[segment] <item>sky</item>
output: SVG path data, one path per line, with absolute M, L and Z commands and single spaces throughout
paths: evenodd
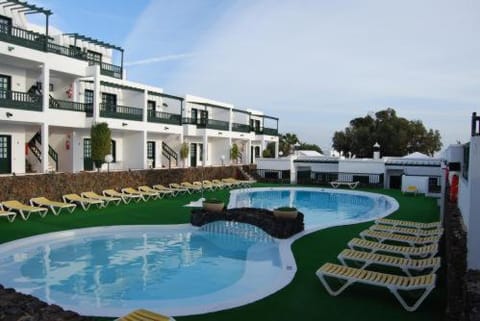
M 325 150 L 329 150 L 334 132 L 345 128 L 351 119 L 390 107 L 395 109 L 399 116 L 414 120 L 421 120 L 427 128 L 439 129 L 444 146 L 469 139 L 471 112 L 480 112 L 480 41 L 480 1 L 474 0 L 362 0 L 186 0 L 178 1 L 156 0 L 30 0 L 29 2 L 53 10 L 52 24 L 66 32 L 76 32 L 124 47 L 128 79 L 160 87 L 170 94 L 190 94 L 230 103 L 241 109 L 251 108 L 279 118 L 279 131 L 296 133 L 302 141 L 317 144 Z

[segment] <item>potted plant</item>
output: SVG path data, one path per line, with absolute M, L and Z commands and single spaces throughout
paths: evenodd
M 106 155 L 110 154 L 111 150 L 111 131 L 109 128 L 107 123 L 100 123 L 92 125 L 90 133 L 91 137 L 91 156 L 93 160 L 98 171 L 99 171 L 104 161 Z
M 186 160 L 188 156 L 189 152 L 189 147 L 187 143 L 185 142 L 183 142 L 180 149 L 180 158 L 181 158 L 183 163 L 183 167 L 186 167 Z
M 210 198 L 212 199 L 207 199 L 203 201 L 203 209 L 207 211 L 211 211 L 218 212 L 223 210 L 224 206 L 224 202 L 221 200 L 216 199 L 214 198 Z
M 234 143 L 231 148 L 230 151 L 230 159 L 234 161 L 236 162 L 234 163 L 238 163 L 238 159 L 241 157 L 241 153 L 237 144 L 235 143 Z
M 295 207 L 280 207 L 273 210 L 273 213 L 276 218 L 290 219 L 294 219 L 297 217 L 298 211 Z

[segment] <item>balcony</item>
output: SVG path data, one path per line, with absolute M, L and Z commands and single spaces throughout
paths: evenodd
M 241 132 L 249 133 L 250 131 L 250 126 L 247 124 L 232 123 L 232 131 Z
M 188 124 L 195 125 L 199 128 L 204 128 L 220 130 L 229 130 L 229 123 L 230 122 L 211 119 L 193 118 L 183 118 L 182 120 L 182 124 Z
M 87 117 L 91 117 L 93 114 L 93 104 L 89 104 L 77 102 L 61 100 L 55 99 L 51 97 L 50 96 L 49 107 L 51 109 L 55 109 L 71 111 L 80 112 L 85 112 Z
M 0 107 L 17 109 L 35 111 L 43 111 L 42 104 L 42 96 L 32 93 L 20 92 L 8 90 L 0 90 Z
M 143 110 L 139 108 L 127 106 L 116 105 L 112 105 L 101 103 L 100 106 L 100 117 L 111 118 L 141 121 L 143 120 Z
M 123 73 L 122 67 L 120 66 L 115 65 L 102 62 L 100 65 L 100 68 L 101 74 L 107 76 L 119 79 L 122 79 Z
M 278 134 L 278 130 L 273 128 L 265 128 L 267 127 L 262 128 L 258 128 L 252 127 L 251 130 L 252 131 L 259 135 L 266 135 L 277 136 Z
M 175 114 L 150 110 L 148 112 L 148 121 L 151 122 L 169 124 L 177 125 L 181 125 L 181 115 L 179 114 Z

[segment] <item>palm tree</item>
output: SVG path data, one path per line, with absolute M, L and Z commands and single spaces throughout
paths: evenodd
M 282 152 L 284 156 L 291 154 L 292 148 L 295 144 L 299 143 L 299 140 L 296 134 L 290 133 L 286 133 L 286 134 L 280 136 L 279 148 Z

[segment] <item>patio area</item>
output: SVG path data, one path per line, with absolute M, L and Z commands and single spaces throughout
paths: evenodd
M 371 223 L 362 223 L 353 225 L 331 228 L 310 234 L 296 241 L 292 248 L 297 264 L 297 273 L 292 283 L 276 293 L 259 301 L 239 308 L 208 314 L 184 317 L 176 317 L 177 320 L 268 320 L 391 320 L 439 320 L 444 318 L 445 297 L 444 272 L 440 270 L 436 288 L 415 313 L 404 311 L 387 289 L 354 285 L 338 297 L 331 297 L 325 290 L 315 275 L 315 271 L 325 262 L 337 262 L 336 257 L 346 246 L 347 242 L 368 227 Z M 199 198 L 197 194 L 127 205 L 113 206 L 106 209 L 91 209 L 86 212 L 78 210 L 72 214 L 63 213 L 57 217 L 50 214 L 45 218 L 34 217 L 26 222 L 18 220 L 11 224 L 6 222 L 0 223 L 0 243 L 37 234 L 83 227 L 134 224 L 171 224 L 188 223 L 190 219 L 190 208 L 183 207 L 186 203 Z M 394 197 L 400 205 L 400 209 L 388 218 L 428 222 L 438 220 L 439 211 L 435 199 L 418 196 L 404 195 L 398 190 L 368 189 L 369 192 L 381 193 Z M 213 192 L 206 192 L 205 196 L 228 200 L 228 191 L 222 190 Z M 109 318 L 97 318 L 94 320 L 113 320 Z M 257 186 L 267 186 L 262 183 Z

